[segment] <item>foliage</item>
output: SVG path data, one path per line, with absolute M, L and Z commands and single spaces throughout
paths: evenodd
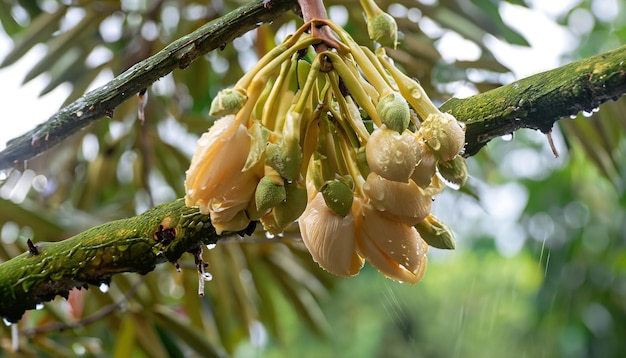
M 524 186 L 529 198 L 519 221 L 526 244 L 515 257 L 502 258 L 495 247 L 508 234 L 466 229 L 456 234 L 465 243 L 458 253 L 444 256 L 436 251 L 424 282 L 417 286 L 398 285 L 367 272 L 356 279 L 338 281 L 319 269 L 293 234 L 273 239 L 257 236 L 244 242 L 233 240 L 204 253 L 214 280 L 207 284 L 207 298 L 197 298 L 197 279 L 192 260 L 181 262 L 182 274 L 165 265 L 146 276 L 116 275 L 108 292 L 74 291 L 68 301 L 59 300 L 31 313 L 19 325 L 25 333 L 58 321 L 68 326 L 94 315 L 98 320 L 66 331 L 22 336 L 22 345 L 28 354 L 43 356 L 111 356 L 123 353 L 135 356 L 264 355 L 275 357 L 299 354 L 370 356 L 428 355 L 501 356 L 513 351 L 532 356 L 624 356 L 620 340 L 624 335 L 624 229 L 624 164 L 623 100 L 604 106 L 590 121 L 582 118 L 564 124 L 569 149 L 567 164 L 541 166 L 537 176 L 512 175 L 509 169 L 520 150 L 543 163 L 547 156 L 544 145 L 522 134 L 513 143 L 493 143 L 471 163 L 472 189 L 512 182 Z M 7 260 L 26 250 L 26 238 L 58 240 L 102 222 L 135 214 L 182 195 L 184 175 L 195 140 L 212 122 L 206 113 L 216 91 L 235 82 L 252 62 L 272 47 L 297 21 L 293 14 L 288 14 L 173 74 L 150 89 L 143 126 L 137 122 L 137 104 L 130 101 L 118 108 L 112 120 L 99 122 L 67 142 L 28 163 L 31 170 L 0 180 L 0 259 Z M 45 73 L 51 79 L 44 93 L 67 81 L 72 84 L 68 102 L 83 94 L 98 75 L 116 74 L 215 17 L 235 8 L 236 1 L 201 3 L 189 1 L 100 1 L 68 5 L 55 1 L 0 3 L 0 20 L 4 31 L 17 41 L 14 51 L 3 60 L 7 67 L 38 43 L 47 44 L 47 53 L 28 75 L 30 79 Z M 505 24 L 497 12 L 499 1 L 442 0 L 435 6 L 413 1 L 397 1 L 388 11 L 400 13 L 401 47 L 390 55 L 440 100 L 447 98 L 446 84 L 467 83 L 481 91 L 496 87 L 507 70 L 482 42 L 487 33 L 513 44 L 525 45 L 525 40 Z M 612 43 L 626 41 L 625 16 L 618 16 L 611 22 L 597 20 L 590 32 L 582 35 L 581 57 L 597 53 L 598 38 L 610 37 Z M 481 50 L 479 58 L 443 61 L 436 43 L 452 31 L 473 42 Z M 351 16 L 344 26 L 361 43 L 368 43 L 356 1 L 329 2 L 331 16 L 344 10 Z M 471 211 L 486 203 L 464 195 L 441 200 L 472 202 Z M 482 81 L 468 81 L 468 69 L 480 69 Z M 2 348 L 9 348 L 9 328 L 3 328 Z M 450 217 L 474 220 L 466 213 L 451 211 Z M 436 24 L 434 32 L 424 33 L 427 19 Z M 577 9 L 589 10 L 590 2 L 582 2 Z M 558 20 L 565 24 L 573 18 L 565 16 Z

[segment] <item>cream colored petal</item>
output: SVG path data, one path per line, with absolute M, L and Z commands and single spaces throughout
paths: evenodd
M 411 178 L 416 184 L 422 188 L 426 188 L 430 185 L 432 177 L 435 175 L 436 169 L 436 159 L 430 150 L 427 146 L 423 141 L 418 141 L 418 146 L 420 151 L 420 155 L 421 159 L 419 163 L 416 167 L 411 177 Z
M 218 235 L 222 234 L 224 232 L 237 232 L 246 229 L 250 222 L 244 210 L 237 212 L 233 215 L 231 213 L 219 212 L 210 212 L 211 219 L 211 223 L 215 230 Z M 223 219 L 222 215 L 228 215 L 227 221 Z
M 357 252 L 382 273 L 392 279 L 413 284 L 419 282 L 424 274 L 426 262 L 425 255 L 429 249 L 414 228 L 399 222 L 390 219 L 382 215 L 369 204 L 365 204 L 359 199 L 355 204 L 355 209 L 354 213 L 356 233 L 356 244 Z
M 406 183 L 412 174 L 419 160 L 419 151 L 418 144 L 413 135 L 409 130 L 401 134 L 396 131 L 384 127 L 374 130 L 368 141 L 366 147 L 366 156 L 367 162 L 371 170 L 387 179 Z
M 356 275 L 363 265 L 363 259 L 355 252 L 354 229 L 354 222 L 351 215 L 342 218 L 331 211 L 326 205 L 322 194 L 318 193 L 308 205 L 298 222 L 304 243 L 315 261 L 323 268 L 329 272 L 337 275 L 346 277 Z
M 432 197 L 411 180 L 407 183 L 392 181 L 383 178 L 379 175 L 372 172 L 368 176 L 363 188 L 370 201 L 374 208 L 390 218 L 411 226 L 415 225 L 426 217 L 430 211 L 432 203 Z
M 250 147 L 251 139 L 245 127 L 241 125 L 234 129 L 234 116 L 226 116 L 216 122 L 208 132 L 202 135 L 198 142 L 198 146 L 192 159 L 185 183 L 186 193 L 186 205 L 191 206 L 199 206 L 202 210 L 216 195 L 232 186 L 232 178 L 239 175 L 246 161 Z

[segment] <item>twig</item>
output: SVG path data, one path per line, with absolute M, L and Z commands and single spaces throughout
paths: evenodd
M 198 58 L 259 26 L 261 23 L 274 20 L 278 15 L 284 13 L 296 4 L 296 0 L 271 0 L 271 6 L 264 5 L 264 0 L 255 0 L 201 27 L 195 31 L 175 41 L 153 56 L 135 65 L 103 86 L 90 92 L 62 109 L 36 128 L 8 142 L 6 147 L 0 154 L 0 169 L 10 168 L 34 157 L 62 141 L 91 123 L 103 117 L 112 117 L 116 107 L 128 99 L 132 98 L 142 90 L 177 68 L 184 69 Z

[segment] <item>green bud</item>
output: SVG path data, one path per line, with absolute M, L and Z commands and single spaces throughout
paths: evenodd
M 400 93 L 395 92 L 386 96 L 379 101 L 376 107 L 376 110 L 383 124 L 385 124 L 388 128 L 401 133 L 408 128 L 410 120 L 410 111 L 408 103 L 402 96 Z
M 433 215 L 429 214 L 425 219 L 418 223 L 415 227 L 424 241 L 430 246 L 441 249 L 455 249 L 454 237 L 450 229 Z
M 446 162 L 437 162 L 437 168 L 442 177 L 451 183 L 460 187 L 462 187 L 466 182 L 468 175 L 468 170 L 467 165 L 465 160 L 462 156 L 458 155 L 451 160 Z
M 343 181 L 338 179 L 334 179 L 325 183 L 320 189 L 326 204 L 331 210 L 341 217 L 345 217 L 350 213 L 354 197 L 353 190 L 348 184 Z
M 372 18 L 368 18 L 367 24 L 367 28 L 370 39 L 377 42 L 383 46 L 390 47 L 394 49 L 396 48 L 398 33 L 397 23 L 393 17 L 385 12 L 382 12 Z
M 270 209 L 274 207 L 286 199 L 286 194 L 285 187 L 279 183 L 277 183 L 271 178 L 265 175 L 259 182 L 256 189 L 255 196 L 256 208 L 258 212 L 263 212 Z
M 238 89 L 229 88 L 221 90 L 213 100 L 210 108 L 209 115 L 216 117 L 222 117 L 231 114 L 236 114 L 243 106 L 247 98 L 247 96 Z
M 298 186 L 294 184 L 289 184 L 285 186 L 286 192 L 286 200 L 280 203 L 273 208 L 274 218 L 277 226 L 281 228 L 281 231 L 294 221 L 298 219 L 305 209 L 307 204 L 307 195 L 306 188 Z
M 293 181 L 296 180 L 299 172 L 302 161 L 302 150 L 297 141 L 286 141 L 282 140 L 278 143 L 268 143 L 266 150 L 266 164 L 273 168 L 284 178 L 289 181 Z

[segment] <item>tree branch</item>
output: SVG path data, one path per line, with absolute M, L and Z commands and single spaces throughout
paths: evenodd
M 0 265 L 0 316 L 11 322 L 17 322 L 26 310 L 35 308 L 38 303 L 51 300 L 58 294 L 67 298 L 70 290 L 76 287 L 85 287 L 89 284 L 95 285 L 108 284 L 114 274 L 124 272 L 134 272 L 145 274 L 153 270 L 158 263 L 169 262 L 175 263 L 186 252 L 197 253 L 201 245 L 214 244 L 219 239 L 207 215 L 200 214 L 197 209 L 186 207 L 183 198 L 155 207 L 138 216 L 111 222 L 92 228 L 64 241 L 52 242 L 29 243 L 30 250 Z
M 492 139 L 522 128 L 538 129 L 545 133 L 550 131 L 555 121 L 576 114 L 582 110 L 590 111 L 608 100 L 618 100 L 626 91 L 626 45 L 611 51 L 574 62 L 556 69 L 534 75 L 484 93 L 463 99 L 452 98 L 443 104 L 440 109 L 448 112 L 467 124 L 465 154 L 471 156 L 475 154 Z
M 296 0 L 255 0 L 201 27 L 192 33 L 177 40 L 153 56 L 135 65 L 103 86 L 90 92 L 62 109 L 36 128 L 8 142 L 6 148 L 0 152 L 0 169 L 9 168 L 34 157 L 62 141 L 74 133 L 84 128 L 91 123 L 103 117 L 112 117 L 116 107 L 142 90 L 177 68 L 183 69 L 190 65 L 194 60 L 257 27 L 264 22 L 272 21 L 276 16 L 285 12 L 296 4 Z

